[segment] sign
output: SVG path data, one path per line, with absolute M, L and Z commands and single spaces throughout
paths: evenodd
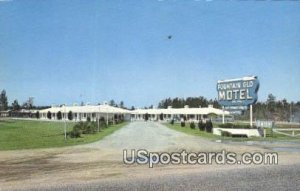
M 227 110 L 235 110 L 239 111 L 243 110 L 247 110 L 249 108 L 246 106 L 224 106 L 224 109 Z
M 272 121 L 262 121 L 258 120 L 256 121 L 256 125 L 257 127 L 268 128 L 273 128 L 274 126 L 274 122 Z
M 244 109 L 248 106 L 253 104 L 256 103 L 258 96 L 257 98 L 257 94 L 259 87 L 259 82 L 256 76 L 251 76 L 253 77 L 245 77 L 237 79 L 223 80 L 218 81 L 217 86 L 218 96 L 218 100 L 219 104 L 227 108 L 227 109 L 231 109 L 235 110 L 234 107 L 238 108 L 239 107 L 243 108 Z

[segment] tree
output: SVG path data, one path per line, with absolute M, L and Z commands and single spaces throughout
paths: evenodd
M 189 97 L 185 99 L 183 98 L 179 98 L 177 97 L 172 99 L 170 98 L 165 99 L 159 102 L 158 107 L 159 108 L 167 108 L 168 106 L 172 106 L 172 108 L 181 108 L 185 106 L 186 105 L 190 105 L 188 106 L 196 108 L 200 106 L 205 107 L 209 106 L 208 105 L 208 100 L 205 98 L 201 96 L 197 97 Z M 211 102 L 211 104 L 213 104 L 216 106 L 218 106 L 218 103 L 212 100 L 210 100 Z
M 6 92 L 5 90 L 2 90 L 0 97 L 0 111 L 3 111 L 8 109 L 8 103 L 7 99 Z
M 72 111 L 69 111 L 68 114 L 68 120 L 73 120 L 73 116 Z
M 38 110 L 36 113 L 36 118 L 39 119 L 40 118 L 40 114 Z
M 286 99 L 284 98 L 282 101 L 283 107 L 287 107 L 288 105 L 288 103 Z
M 27 109 L 32 109 L 33 107 L 33 100 L 34 98 L 33 97 L 29 97 L 27 101 L 23 104 L 23 107 Z
M 135 110 L 135 107 L 133 105 L 130 110 Z
M 109 105 L 111 106 L 115 106 L 116 105 L 114 100 L 113 99 L 109 101 Z
M 122 100 L 119 105 L 121 107 L 119 108 L 124 108 L 124 102 Z
M 268 94 L 267 103 L 271 103 L 276 101 L 276 97 L 271 93 L 272 94 Z
M 12 102 L 12 107 L 13 111 L 18 111 L 20 108 L 20 106 L 17 100 L 14 100 L 13 104 Z
M 213 125 L 211 120 L 207 120 L 206 123 L 206 128 L 205 126 L 206 132 L 211 133 L 213 128 Z
M 51 119 L 52 115 L 50 111 L 48 111 L 47 114 L 47 118 L 50 119 Z
M 276 105 L 275 101 L 276 103 L 276 98 L 273 94 L 269 94 L 267 100 L 267 105 L 269 109 L 270 112 L 274 112 L 275 110 Z
M 62 115 L 61 111 L 58 111 L 57 114 L 57 119 L 60 120 L 62 119 Z

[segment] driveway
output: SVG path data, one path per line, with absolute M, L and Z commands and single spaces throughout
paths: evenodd
M 138 121 L 128 124 L 127 126 L 97 142 L 86 145 L 78 146 L 81 147 L 85 147 L 97 149 L 108 149 L 114 151 L 118 153 L 124 149 L 145 149 L 149 151 L 179 151 L 183 150 L 196 151 L 219 151 L 223 149 L 233 149 L 236 151 L 240 151 L 252 149 L 257 150 L 257 147 L 253 147 L 245 145 L 241 146 L 220 143 L 207 139 L 190 135 L 173 130 L 157 122 L 151 122 Z

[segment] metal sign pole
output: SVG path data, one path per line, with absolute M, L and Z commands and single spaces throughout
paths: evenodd
M 222 108 L 222 123 L 224 124 L 225 123 L 225 119 L 224 106 Z
M 250 127 L 254 126 L 253 125 L 252 122 L 253 124 L 252 120 L 253 122 L 253 114 L 252 103 L 250 106 Z

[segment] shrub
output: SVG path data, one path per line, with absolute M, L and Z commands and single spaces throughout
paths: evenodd
M 245 134 L 233 134 L 232 137 L 245 138 L 249 137 Z
M 149 117 L 149 114 L 147 112 L 145 115 L 145 121 L 148 121 Z
M 174 120 L 173 118 L 170 122 L 171 125 L 174 125 Z
M 57 119 L 60 120 L 62 119 L 62 115 L 61 111 L 58 111 L 57 115 Z
M 96 124 L 93 122 L 86 122 L 85 124 L 84 122 L 83 129 L 82 133 L 85 134 L 92 134 L 96 132 Z
M 69 111 L 68 114 L 68 120 L 73 120 L 73 116 L 72 111 Z
M 198 127 L 200 131 L 204 131 L 205 129 L 205 125 L 201 119 L 198 123 Z
M 193 122 L 190 123 L 190 128 L 193 129 L 195 129 L 195 123 Z
M 208 120 L 207 122 L 206 120 L 206 128 L 205 126 L 206 132 L 211 133 L 212 131 L 213 125 L 211 121 L 212 120 Z
M 183 120 L 181 123 L 181 127 L 185 127 L 185 122 Z
M 226 124 L 223 124 L 217 125 L 221 128 L 234 128 L 234 124 L 230 123 L 224 123 Z
M 72 138 L 77 138 L 81 136 L 81 134 L 91 134 L 96 133 L 97 129 L 97 124 L 94 122 L 78 122 L 80 123 L 76 123 L 73 127 L 73 130 L 67 134 Z
M 248 124 L 244 125 L 242 124 L 238 124 L 226 123 L 224 124 L 219 124 L 218 126 L 221 128 L 229 128 L 244 129 L 249 129 L 254 128 L 252 129 L 257 129 L 257 127 L 255 126 L 252 127 Z
M 111 125 L 113 125 L 113 121 L 111 120 L 108 121 L 108 126 L 107 127 Z
M 230 132 L 226 131 L 221 131 L 221 136 L 230 137 L 232 136 Z
M 162 121 L 164 117 L 163 118 L 163 113 L 161 113 L 160 116 L 160 120 Z
M 72 131 L 68 133 L 71 138 L 76 138 L 81 137 L 82 130 L 81 129 L 81 123 L 78 123 L 73 126 L 73 130 Z
M 52 115 L 50 111 L 48 111 L 47 114 L 47 118 L 50 119 L 51 119 Z
M 107 128 L 108 126 L 107 125 L 104 117 L 100 117 L 99 121 L 99 125 L 102 129 L 102 127 Z
M 73 131 L 72 130 L 69 134 L 70 137 L 73 138 L 77 138 L 81 137 L 81 132 L 77 130 Z
M 88 115 L 87 120 L 88 123 L 89 121 L 90 123 L 91 119 Z

